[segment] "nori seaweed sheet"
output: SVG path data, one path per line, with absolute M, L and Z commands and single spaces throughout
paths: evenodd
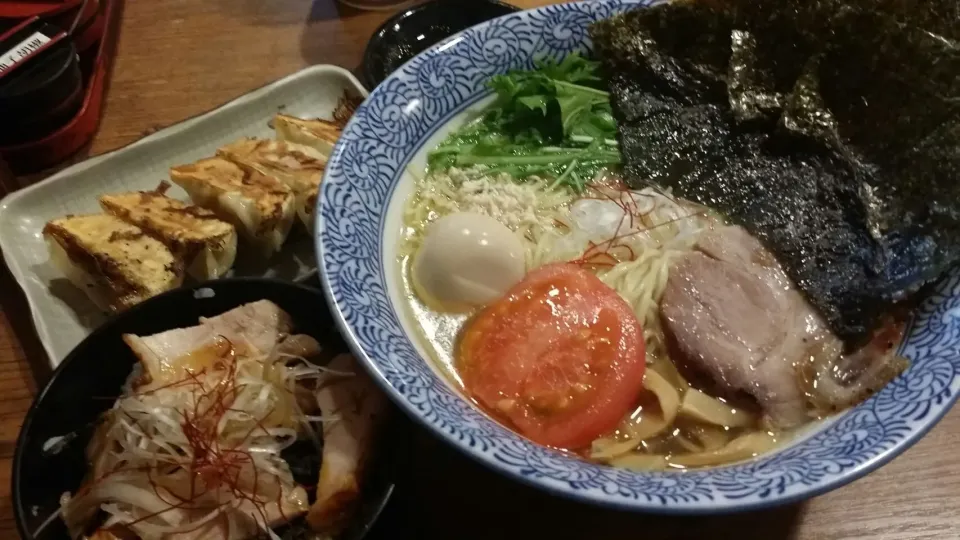
M 767 245 L 837 334 L 853 347 L 865 342 L 887 314 L 960 259 L 960 57 L 958 6 L 950 0 L 932 0 L 919 5 L 901 0 L 820 1 L 704 0 L 669 3 L 630 12 L 596 24 L 591 30 L 597 54 L 607 72 L 617 118 L 626 180 L 633 188 L 651 184 L 673 188 L 678 195 L 718 209 L 746 227 Z

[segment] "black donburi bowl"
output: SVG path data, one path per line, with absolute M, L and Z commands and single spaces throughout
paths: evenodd
M 146 335 L 174 328 L 197 325 L 199 317 L 214 316 L 246 303 L 264 299 L 271 300 L 291 315 L 297 332 L 312 335 L 330 354 L 347 350 L 336 331 L 322 293 L 316 289 L 274 280 L 251 278 L 221 280 L 175 290 L 156 297 L 113 318 L 90 335 L 67 356 L 38 395 L 27 415 L 19 436 L 13 464 L 12 485 L 13 506 L 18 529 L 23 540 L 67 540 L 69 536 L 61 520 L 55 519 L 35 534 L 48 518 L 58 511 L 61 494 L 78 488 L 87 470 L 85 449 L 99 415 L 111 407 L 137 360 L 122 341 L 123 333 Z M 385 506 L 393 490 L 392 475 L 395 457 L 383 455 L 374 461 L 363 490 L 364 496 L 354 523 L 342 537 L 346 540 L 356 540 L 364 536 Z M 56 451 L 49 450 L 55 438 L 64 438 Z
M 372 90 L 391 73 L 418 54 L 446 38 L 477 24 L 518 11 L 518 7 L 495 0 L 434 0 L 402 11 L 389 19 L 374 32 L 367 45 L 364 56 L 362 70 L 365 85 Z

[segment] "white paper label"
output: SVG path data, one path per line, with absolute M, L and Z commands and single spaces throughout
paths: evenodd
M 51 38 L 39 32 L 35 32 L 6 52 L 0 54 L 0 75 L 11 69 L 41 47 L 51 41 Z

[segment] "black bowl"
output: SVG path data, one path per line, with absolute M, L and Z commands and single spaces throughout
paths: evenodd
M 446 38 L 466 29 L 489 20 L 518 11 L 518 7 L 492 0 L 435 0 L 401 12 L 391 18 L 375 31 L 365 50 L 362 71 L 365 83 L 371 91 L 390 74 L 416 55 Z
M 69 536 L 61 519 L 56 519 L 34 534 L 47 518 L 57 511 L 61 494 L 76 491 L 87 470 L 85 449 L 99 415 L 111 407 L 137 360 L 120 338 L 124 333 L 149 334 L 197 324 L 199 318 L 217 315 L 243 304 L 263 299 L 271 300 L 291 315 L 297 331 L 315 337 L 329 353 L 345 351 L 322 293 L 317 289 L 274 280 L 250 278 L 221 280 L 164 293 L 113 318 L 91 334 L 66 357 L 34 402 L 21 429 L 13 462 L 12 495 L 17 526 L 22 540 L 67 540 Z M 393 490 L 392 478 L 397 456 L 383 454 L 375 461 L 364 489 L 365 494 L 356 520 L 343 538 L 353 540 L 363 537 L 384 508 Z M 52 437 L 71 438 L 57 453 L 43 450 Z
M 0 83 L 0 116 L 3 120 L 3 126 L 0 130 L 0 145 L 18 144 L 40 139 L 66 124 L 82 107 L 84 92 L 83 76 L 77 51 L 71 39 L 64 39 L 39 52 L 29 60 L 12 71 Z M 49 25 L 41 25 L 37 28 L 51 36 L 59 30 Z

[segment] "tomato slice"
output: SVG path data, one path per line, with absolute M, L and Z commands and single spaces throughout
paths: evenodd
M 625 300 L 593 274 L 573 264 L 561 263 L 543 267 L 530 273 L 504 297 L 484 309 L 466 324 L 457 349 L 457 368 L 467 392 L 484 407 L 513 424 L 523 435 L 540 444 L 574 450 L 586 447 L 595 439 L 613 430 L 632 409 L 641 390 L 645 366 L 645 347 L 641 325 Z

